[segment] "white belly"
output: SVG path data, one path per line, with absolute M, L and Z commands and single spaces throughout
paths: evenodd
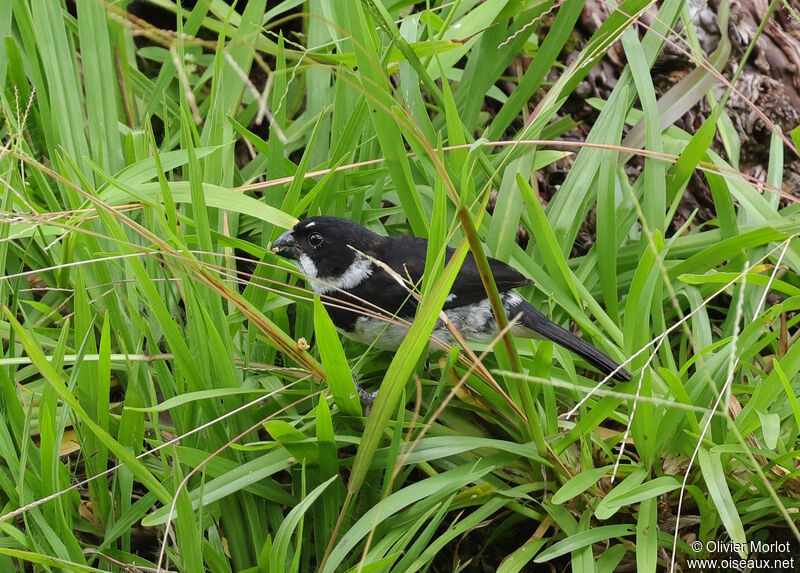
M 458 330 L 465 339 L 480 342 L 490 342 L 497 334 L 497 325 L 488 299 L 479 303 L 450 309 L 446 311 L 449 320 Z M 384 350 L 396 350 L 402 342 L 408 332 L 408 327 L 396 323 L 365 317 L 359 317 L 356 321 L 353 332 L 340 331 L 348 337 L 359 342 Z M 448 344 L 453 344 L 455 341 L 442 320 L 437 320 L 433 331 L 432 336 Z M 533 333 L 524 327 L 515 326 L 511 332 L 518 336 L 530 337 Z M 507 297 L 517 297 L 516 293 L 508 293 Z

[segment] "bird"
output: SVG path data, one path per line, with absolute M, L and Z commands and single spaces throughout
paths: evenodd
M 380 235 L 348 219 L 328 216 L 313 216 L 300 221 L 277 238 L 270 247 L 272 252 L 293 262 L 325 307 L 338 331 L 347 337 L 383 350 L 396 350 L 404 338 L 414 317 L 418 302 L 402 279 L 418 285 L 424 273 L 427 253 L 427 240 L 418 237 Z M 578 355 L 602 373 L 619 381 L 631 381 L 631 373 L 594 346 L 553 322 L 513 289 L 533 284 L 523 274 L 500 260 L 487 258 L 508 319 L 517 318 L 510 331 L 517 337 L 548 339 Z M 498 334 L 498 326 L 472 253 L 466 256 L 442 308 L 448 319 L 464 338 L 477 341 L 491 341 Z M 451 345 L 454 341 L 444 322 L 439 318 L 431 336 L 440 341 Z M 445 258 L 448 262 L 455 249 L 447 247 Z

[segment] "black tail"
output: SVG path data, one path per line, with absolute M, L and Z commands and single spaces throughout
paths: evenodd
M 608 356 L 590 344 L 554 323 L 526 301 L 522 302 L 508 313 L 511 318 L 522 311 L 521 323 L 523 326 L 577 354 L 606 375 L 613 373 L 613 378 L 620 381 L 628 381 L 632 379 L 632 375 Z

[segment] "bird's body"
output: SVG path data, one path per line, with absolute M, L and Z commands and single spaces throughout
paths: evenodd
M 394 350 L 400 345 L 416 312 L 417 301 L 398 278 L 404 279 L 417 286 L 424 273 L 428 241 L 418 238 L 381 236 L 349 220 L 331 217 L 313 217 L 302 221 L 274 242 L 273 251 L 293 260 L 325 305 L 337 329 L 350 338 L 381 349 Z M 509 319 L 520 316 L 512 331 L 515 336 L 548 338 L 581 356 L 604 373 L 621 380 L 630 380 L 630 374 L 598 349 L 553 323 L 512 289 L 532 283 L 526 277 L 505 263 L 489 257 L 490 267 Z M 447 318 L 466 340 L 489 341 L 497 335 L 498 327 L 474 259 L 470 253 L 462 265 L 444 305 Z M 443 321 L 438 320 L 433 333 L 434 340 L 452 344 L 452 338 Z M 452 257 L 453 249 L 448 248 L 445 259 Z M 395 276 L 386 271 L 387 266 Z

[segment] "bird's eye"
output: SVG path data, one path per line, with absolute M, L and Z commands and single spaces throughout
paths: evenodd
M 323 238 L 321 234 L 319 233 L 313 233 L 309 236 L 308 240 L 309 244 L 313 247 L 319 247 L 323 242 Z

